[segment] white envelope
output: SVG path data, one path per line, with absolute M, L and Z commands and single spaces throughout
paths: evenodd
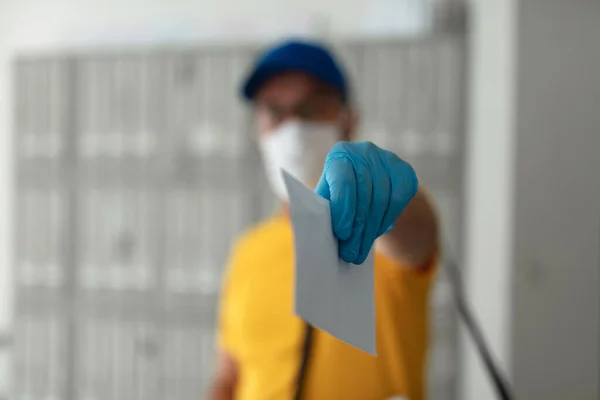
M 376 356 L 375 302 L 374 293 L 374 264 L 373 249 L 362 266 L 344 263 L 339 257 L 338 242 L 332 231 L 331 215 L 329 202 L 283 171 L 283 175 L 289 196 L 295 246 L 295 313 L 310 325 L 325 331 L 346 343 Z

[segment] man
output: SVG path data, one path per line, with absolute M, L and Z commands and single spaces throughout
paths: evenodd
M 284 204 L 282 212 L 250 231 L 234 246 L 223 289 L 220 314 L 218 372 L 211 392 L 212 400 L 230 399 L 251 400 L 265 399 L 286 400 L 301 398 L 310 400 L 385 399 L 400 395 L 412 400 L 425 399 L 424 381 L 428 336 L 428 292 L 435 269 L 438 246 L 436 217 L 429 202 L 420 190 L 413 169 L 397 156 L 370 143 L 352 143 L 356 120 L 350 105 L 350 92 L 342 69 L 328 50 L 317 43 L 290 41 L 274 47 L 260 57 L 244 85 L 243 94 L 253 107 L 259 142 L 270 184 Z M 282 168 L 316 190 L 318 194 L 330 200 L 333 230 L 340 243 L 340 257 L 345 261 L 361 265 L 374 243 L 376 248 L 375 265 L 377 356 L 372 356 L 339 341 L 327 333 L 309 327 L 293 313 L 293 292 L 294 258 L 293 237 L 286 203 L 287 195 L 280 173 Z

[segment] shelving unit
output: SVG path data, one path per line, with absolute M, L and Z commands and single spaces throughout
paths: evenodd
M 232 241 L 242 230 L 273 211 L 275 204 L 262 174 L 258 150 L 254 147 L 250 113 L 236 97 L 240 77 L 258 50 L 257 46 L 244 45 L 203 48 L 140 50 L 24 57 L 15 62 L 16 98 L 16 287 L 15 376 L 13 400 L 196 400 L 205 390 L 212 363 L 216 308 L 225 259 Z M 363 115 L 362 137 L 395 151 L 414 164 L 422 180 L 436 198 L 454 250 L 460 248 L 464 113 L 465 38 L 463 34 L 436 34 L 422 39 L 338 42 L 336 46 L 349 68 Z M 434 333 L 431 381 L 432 399 L 453 399 L 457 353 L 456 323 L 445 281 L 441 278 L 434 291 Z

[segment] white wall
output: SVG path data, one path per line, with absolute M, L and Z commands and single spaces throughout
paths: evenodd
M 518 76 L 516 128 L 517 132 L 514 256 L 512 348 L 513 372 L 518 397 L 524 399 L 600 399 L 600 111 L 600 2 L 592 0 L 522 0 L 519 7 L 519 23 Z
M 600 3 L 593 0 L 495 0 L 474 3 L 470 124 L 468 231 L 468 294 L 494 353 L 513 382 L 517 399 L 591 399 L 600 397 L 600 179 L 597 174 L 600 169 L 600 114 L 597 109 L 600 99 Z M 465 343 L 467 354 L 461 398 L 474 400 L 495 398 L 469 343 Z
M 135 0 L 125 3 L 114 0 L 99 1 L 95 0 L 54 0 L 50 2 L 5 0 L 2 8 L 12 11 L 13 19 L 11 40 L 12 44 L 21 47 L 64 47 L 66 43 L 76 43 L 83 36 L 98 34 L 108 35 L 115 31 L 133 35 L 149 28 L 160 29 L 162 34 L 172 30 L 204 32 L 207 25 L 214 27 L 216 21 L 231 20 L 242 17 L 257 18 L 266 15 L 316 14 L 328 17 L 336 31 L 349 32 L 359 23 L 368 1 L 364 0 L 356 0 L 351 8 L 342 0 L 317 1 L 317 0 L 280 2 L 276 0 L 263 0 L 251 2 L 235 0 L 221 0 L 216 8 L 214 3 L 206 0 Z
M 467 176 L 466 279 L 466 292 L 489 345 L 502 370 L 510 373 L 509 344 L 510 314 L 510 279 L 512 259 L 513 191 L 513 165 L 515 146 L 514 116 L 515 112 L 515 65 L 517 0 L 473 1 L 471 13 L 471 35 L 469 133 L 467 160 Z M 460 398 L 471 400 L 491 399 L 495 398 L 483 366 L 474 350 L 471 340 L 462 335 L 465 356 Z

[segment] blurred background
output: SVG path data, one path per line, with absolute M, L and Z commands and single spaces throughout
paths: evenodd
M 232 241 L 245 229 L 271 213 L 276 204 L 265 183 L 248 110 L 237 97 L 240 80 L 257 52 L 272 41 L 290 36 L 314 36 L 331 43 L 348 67 L 361 113 L 361 135 L 410 161 L 435 198 L 443 223 L 446 257 L 458 260 L 463 269 L 465 289 L 496 358 L 521 399 L 600 399 L 600 144 L 600 2 L 592 0 L 356 0 L 222 1 L 188 0 L 46 0 L 3 0 L 0 4 L 0 400 L 187 400 L 203 398 L 213 365 L 216 309 L 225 259 Z M 488 378 L 460 326 L 443 268 L 432 292 L 432 345 L 428 378 L 431 399 L 494 399 Z

